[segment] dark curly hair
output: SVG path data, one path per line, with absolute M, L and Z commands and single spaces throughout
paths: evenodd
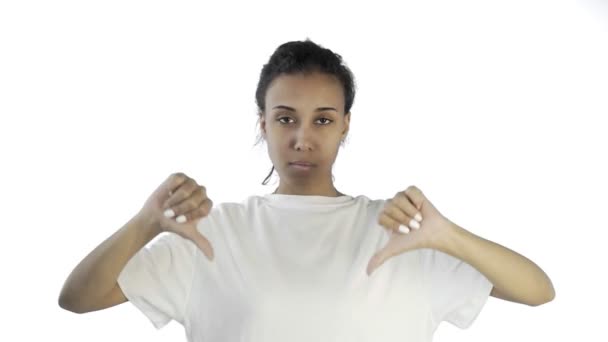
M 304 41 L 291 41 L 283 44 L 278 47 L 271 56 L 268 62 L 262 68 L 255 96 L 258 109 L 258 123 L 266 108 L 265 98 L 267 90 L 271 82 L 277 77 L 283 74 L 301 74 L 308 75 L 314 72 L 319 72 L 333 76 L 340 81 L 343 87 L 344 98 L 344 114 L 349 113 L 354 102 L 356 87 L 354 76 L 353 74 L 343 61 L 340 55 L 315 43 L 308 38 Z M 262 185 L 266 185 L 274 170 L 274 165 L 262 183 Z M 262 139 L 261 134 L 254 145 L 255 147 Z

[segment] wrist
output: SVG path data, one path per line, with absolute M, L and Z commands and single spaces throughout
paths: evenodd
M 460 240 L 465 230 L 447 219 L 442 230 L 442 234 L 440 234 L 434 238 L 431 244 L 433 249 L 436 249 L 448 254 L 452 255 L 457 247 L 459 238 Z
M 137 225 L 137 230 L 141 230 L 145 232 L 153 237 L 163 232 L 160 223 L 158 219 L 151 218 L 150 215 L 146 215 L 140 212 L 133 217 L 131 221 L 136 227 Z

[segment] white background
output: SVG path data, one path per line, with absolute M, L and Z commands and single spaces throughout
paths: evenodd
M 122 0 L 98 2 L 68 1 L 4 1 L 0 6 L 0 122 L 2 231 L 2 341 L 186 341 L 182 327 L 174 321 L 159 331 L 130 303 L 80 316 L 59 308 L 57 301 L 63 282 L 79 261 L 136 214 L 152 191 L 172 172 L 183 172 L 207 187 L 208 196 L 218 203 L 271 192 L 278 185 L 276 175 L 266 187 L 261 185 L 271 166 L 264 143 L 253 147 L 257 134 L 254 96 L 261 68 L 280 43 L 308 38 L 340 54 L 355 75 L 358 86 L 347 144 L 339 153 L 334 170 L 336 187 L 344 193 L 386 199 L 410 185 L 418 186 L 444 215 L 471 232 L 507 247 L 533 260 L 551 277 L 557 293 L 555 301 L 535 308 L 491 297 L 473 325 L 464 331 L 444 322 L 436 332 L 434 341 L 605 341 L 606 276 L 607 148 L 608 80 L 608 4 L 600 1 L 489 1 L 349 2 L 248 2 L 232 3 Z

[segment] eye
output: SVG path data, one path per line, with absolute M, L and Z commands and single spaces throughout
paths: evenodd
M 327 120 L 328 121 L 327 124 L 331 123 L 332 122 L 334 121 L 326 118 L 321 118 L 318 120 Z
M 282 123 L 285 123 L 280 120 L 284 119 L 291 119 L 288 117 L 284 116 L 279 118 L 276 120 Z
M 326 123 L 322 124 L 323 125 L 327 125 L 334 121 L 333 120 L 326 118 L 322 117 L 324 118 L 320 118 L 316 121 L 322 120 L 326 120 Z M 280 117 L 276 120 L 282 123 L 288 123 L 280 120 L 284 119 L 292 119 L 286 116 L 282 116 L 284 117 Z

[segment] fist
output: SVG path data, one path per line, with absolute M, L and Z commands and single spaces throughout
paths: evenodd
M 193 179 L 182 173 L 174 173 L 169 176 L 149 197 L 138 214 L 141 217 L 149 224 L 154 225 L 161 232 L 172 232 L 192 241 L 207 256 L 209 260 L 213 259 L 213 250 L 209 242 L 196 228 L 198 221 L 208 215 L 213 205 L 212 200 L 207 197 L 205 186 L 200 185 Z

